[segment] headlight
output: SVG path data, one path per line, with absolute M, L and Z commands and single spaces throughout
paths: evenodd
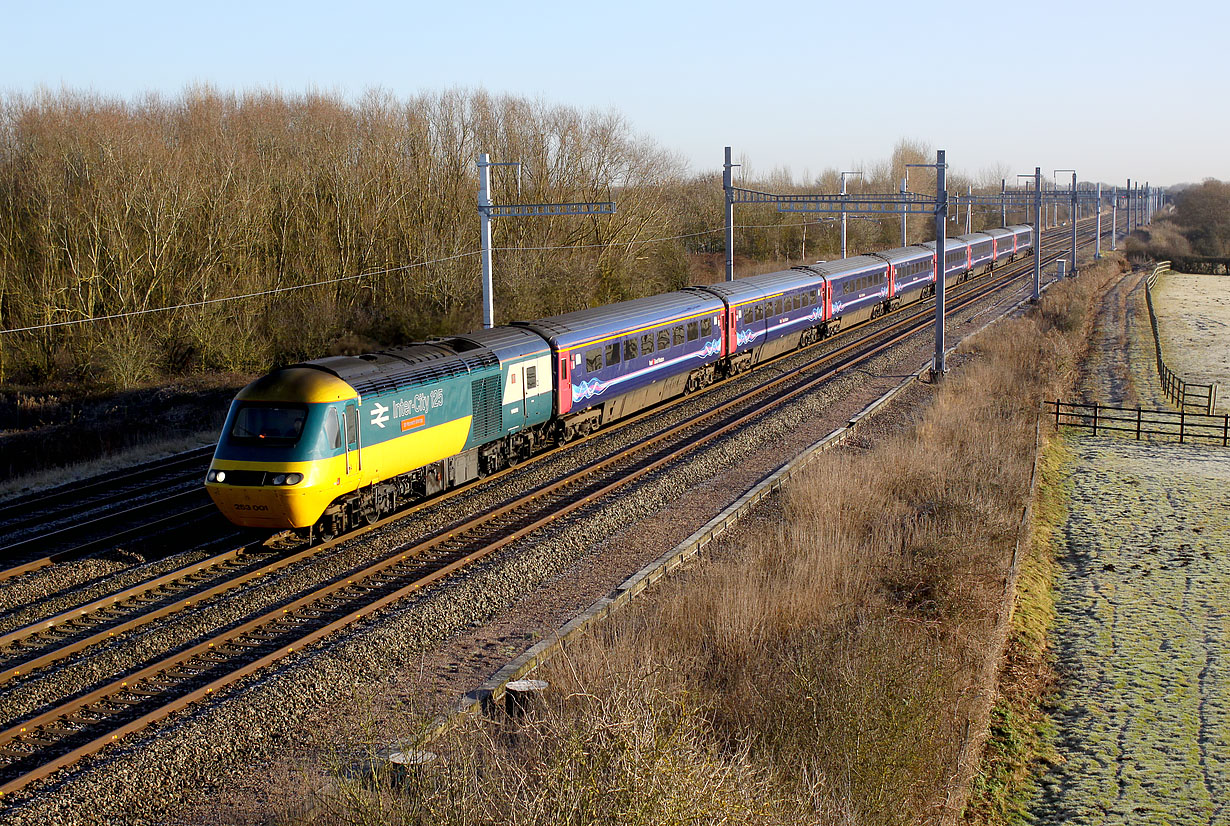
M 292 473 L 286 476 L 285 485 L 296 485 L 303 481 L 303 474 L 297 473 Z
M 286 474 L 277 474 L 271 478 L 271 483 L 276 486 L 282 485 L 286 480 Z
M 207 474 L 207 482 L 212 482 L 216 481 L 217 471 L 211 469 Z
M 225 482 L 226 478 L 226 474 L 225 471 L 220 470 L 216 472 L 215 481 L 220 482 Z

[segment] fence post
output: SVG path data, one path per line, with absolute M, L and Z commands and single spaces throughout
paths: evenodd
M 1230 414 L 1223 417 L 1223 447 L 1230 446 Z
M 1058 431 L 1060 423 L 1060 400 L 1056 398 L 1055 405 L 1055 421 L 1056 431 Z
M 1182 444 L 1184 440 L 1185 422 L 1185 410 L 1181 405 L 1180 412 L 1180 444 Z
M 1097 436 L 1098 421 L 1099 405 L 1096 403 L 1094 403 L 1093 408 L 1093 435 Z
M 1140 406 L 1137 407 L 1136 430 L 1136 439 L 1138 442 L 1141 438 L 1142 410 Z

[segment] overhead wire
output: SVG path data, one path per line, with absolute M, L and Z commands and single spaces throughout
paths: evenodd
M 308 283 L 282 286 L 253 292 L 102 315 L 63 320 L 0 330 L 0 335 L 14 334 L 118 320 L 172 311 L 198 308 L 235 301 L 245 300 L 397 273 L 480 255 L 482 251 L 475 250 L 442 258 L 314 281 Z M 561 245 L 537 247 L 494 247 L 492 252 L 518 252 L 574 250 L 610 247 L 612 243 Z M 618 246 L 635 246 L 691 238 L 725 231 L 725 227 L 717 227 L 701 231 L 649 239 L 635 240 Z M 824 218 L 805 222 L 755 225 L 737 224 L 734 229 L 776 229 L 833 223 L 837 218 Z M 882 220 L 874 217 L 850 215 L 851 219 Z

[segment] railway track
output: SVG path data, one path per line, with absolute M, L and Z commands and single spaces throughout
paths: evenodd
M 157 490 L 169 481 L 173 483 L 191 478 L 203 478 L 214 448 L 206 446 L 135 466 L 114 471 L 0 502 L 0 532 L 10 534 L 26 526 L 47 524 L 57 518 L 77 512 L 126 503 L 136 496 Z
M 213 448 L 205 447 L 142 465 L 0 503 L 0 567 L 0 583 L 60 563 L 104 553 L 123 542 L 126 550 L 143 554 L 147 558 L 165 554 L 168 548 L 179 549 L 184 536 L 215 538 L 226 532 L 237 539 L 241 534 L 219 517 L 199 483 L 207 467 Z M 1064 237 L 1068 230 L 1057 228 L 1044 233 L 1044 242 Z
M 631 452 L 619 451 L 474 520 L 451 526 L 431 539 L 398 548 L 390 556 L 220 634 L 153 663 L 0 731 L 0 759 L 8 762 L 0 771 L 0 794 L 7 794 L 233 683 L 466 566 L 640 478 L 809 390 L 858 359 L 864 360 L 922 329 L 929 329 L 932 312 L 924 304 L 876 334 L 876 342 L 852 341 L 786 374 L 761 383 L 733 401 L 722 402 L 697 418 L 660 432 Z M 1015 277 L 1000 276 L 953 299 L 951 308 L 954 313 Z M 134 616 L 124 621 L 125 632 L 169 613 L 170 603 L 148 613 L 148 621 Z M 23 629 L 22 643 L 54 626 Z M 93 644 L 79 637 L 67 647 L 79 652 Z M 826 365 L 821 375 L 802 376 L 822 363 Z M 184 597 L 176 611 L 190 606 L 192 597 Z M 273 564 L 290 565 L 289 556 Z M 92 610 L 105 611 L 104 600 Z M 105 630 L 93 633 L 97 643 Z M 316 547 L 300 554 L 320 552 Z
M 1 794 L 7 794 L 211 694 L 525 536 L 650 473 L 808 391 L 853 362 L 865 360 L 929 325 L 934 312 L 917 304 L 903 317 L 866 340 L 852 341 L 780 377 L 766 380 L 736 399 L 715 406 L 701 416 L 662 431 L 630 452 L 621 450 L 471 521 L 455 524 L 424 541 L 401 547 L 380 561 L 323 585 L 316 591 L 254 617 L 243 624 L 23 720 L 15 721 L 0 734 Z M 24 669 L 41 668 L 112 636 L 130 631 L 206 598 L 200 590 L 193 596 L 167 601 L 149 612 L 138 612 L 117 624 L 85 634 L 91 623 L 77 623 L 68 645 L 47 647 L 38 660 L 25 660 Z M 955 297 L 950 307 L 957 311 L 1032 269 L 1031 260 L 1023 267 L 995 271 L 989 282 Z M 0 643 L 25 644 L 72 618 L 61 615 L 0 639 Z M 270 563 L 284 568 L 326 547 L 318 546 Z M 230 581 L 244 583 L 277 569 L 259 565 Z M 208 590 L 212 596 L 236 588 L 222 574 Z M 85 613 L 96 617 L 111 615 L 105 600 L 99 600 Z M 206 565 L 174 581 L 214 575 Z M 140 589 L 131 589 L 126 598 L 142 601 Z M 22 676 L 7 670 L 0 682 Z M 803 375 L 824 364 L 820 375 Z M 163 590 L 170 581 L 149 584 Z M 223 554 L 210 565 L 224 565 Z

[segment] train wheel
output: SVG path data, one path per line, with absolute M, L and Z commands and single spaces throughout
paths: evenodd
M 335 538 L 337 533 L 335 521 L 332 517 L 325 515 L 313 526 L 312 531 L 317 540 L 321 542 L 328 542 Z

